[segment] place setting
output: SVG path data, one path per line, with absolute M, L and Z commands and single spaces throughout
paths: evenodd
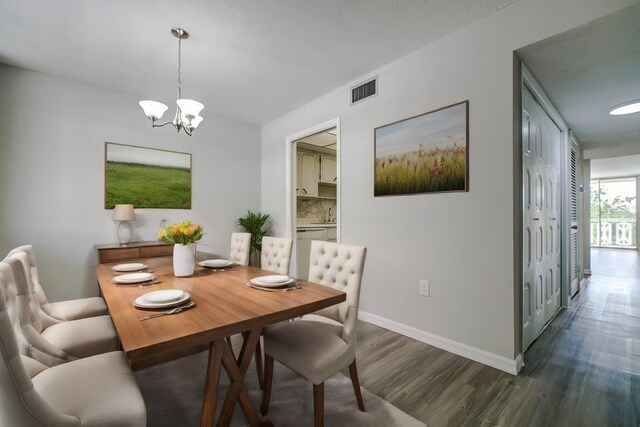
M 138 272 L 134 273 L 123 274 L 113 277 L 110 283 L 120 286 L 133 286 L 142 287 L 151 286 L 156 284 L 161 283 L 152 273 L 148 272 Z
M 118 264 L 111 267 L 112 270 L 117 273 L 124 272 L 151 272 L 145 264 L 141 263 L 124 263 L 122 264 Z
M 302 289 L 297 280 L 297 279 L 284 275 L 269 275 L 254 278 L 249 281 L 248 286 L 254 289 L 270 292 L 287 292 L 299 289 Z
M 146 316 L 139 318 L 140 321 L 146 320 L 167 315 L 177 314 L 183 311 L 196 306 L 195 302 L 190 299 L 191 298 L 189 293 L 179 289 L 168 289 L 150 292 L 138 297 L 133 301 L 133 305 L 138 308 L 145 309 L 161 309 L 170 308 L 170 310 L 155 312 Z
M 231 269 L 238 264 L 231 261 L 224 259 L 211 259 L 207 260 L 199 261 L 198 265 L 207 269 L 215 271 L 227 271 Z

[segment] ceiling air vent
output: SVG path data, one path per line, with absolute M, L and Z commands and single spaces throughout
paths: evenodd
M 377 95 L 377 76 L 366 81 L 351 88 L 351 106 L 362 101 L 365 99 L 375 95 Z

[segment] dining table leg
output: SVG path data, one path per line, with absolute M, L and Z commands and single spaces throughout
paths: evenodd
M 245 377 L 252 360 L 255 351 L 256 345 L 261 335 L 261 328 L 255 328 L 243 334 L 244 340 L 239 356 L 236 360 L 230 348 L 225 345 L 222 357 L 222 364 L 231 382 L 221 410 L 217 425 L 221 427 L 229 426 L 236 403 L 238 401 L 250 425 L 264 427 L 273 425 L 268 421 L 261 421 L 256 410 L 253 406 L 248 392 L 244 382 Z
M 220 376 L 223 354 L 226 345 L 223 339 L 219 339 L 209 344 L 209 353 L 204 394 L 203 400 L 200 427 L 209 427 L 213 426 L 216 410 L 218 395 L 218 387 Z

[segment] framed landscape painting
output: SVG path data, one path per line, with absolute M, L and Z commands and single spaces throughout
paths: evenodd
M 386 196 L 423 193 L 455 192 L 468 191 L 468 127 L 469 101 L 464 101 L 459 103 L 386 125 L 376 128 L 375 135 L 374 196 Z
M 105 209 L 111 209 L 117 204 L 131 204 L 136 208 L 156 208 L 191 209 L 191 154 L 106 142 L 105 147 Z

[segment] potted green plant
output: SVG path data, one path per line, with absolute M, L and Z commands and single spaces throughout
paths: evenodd
M 254 266 L 259 266 L 259 255 L 261 251 L 261 245 L 262 239 L 268 232 L 268 227 L 265 226 L 270 218 L 270 214 L 253 213 L 249 210 L 247 214 L 237 220 L 237 224 L 247 232 L 251 234 L 250 247 L 250 264 Z

